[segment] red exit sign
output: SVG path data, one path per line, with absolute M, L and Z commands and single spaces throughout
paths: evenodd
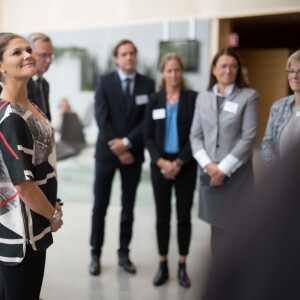
M 238 47 L 239 43 L 239 35 L 236 33 L 229 33 L 227 37 L 227 45 L 230 47 Z

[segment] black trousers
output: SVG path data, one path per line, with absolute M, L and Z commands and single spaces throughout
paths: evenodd
M 0 298 L 1 300 L 5 300 L 5 295 L 4 284 L 1 272 L 0 270 Z
M 140 180 L 141 172 L 141 163 L 135 163 L 131 165 L 123 165 L 117 161 L 105 161 L 97 160 L 96 163 L 94 190 L 94 205 L 92 215 L 92 228 L 91 237 L 92 255 L 100 256 L 104 240 L 105 222 L 105 218 L 110 199 L 111 189 L 114 175 L 117 169 L 119 169 L 121 177 L 121 186 L 122 190 L 121 201 L 122 208 L 121 213 L 119 243 L 120 241 L 119 255 L 127 255 L 129 251 L 129 245 L 132 235 L 132 229 L 134 217 L 134 207 L 137 187 Z
M 183 166 L 181 171 L 177 176 L 175 180 L 166 180 L 161 173 L 159 168 L 151 163 L 151 176 L 156 208 L 156 230 L 159 254 L 163 256 L 168 255 L 170 232 L 171 206 L 172 186 L 176 187 L 175 188 L 177 219 L 177 236 L 179 248 L 179 254 L 185 257 L 188 253 L 191 235 L 191 210 L 193 202 L 194 191 L 196 182 L 197 168 L 197 164 L 194 162 Z
M 30 244 L 26 248 L 26 253 L 25 257 L 22 262 L 17 265 L 13 266 L 8 266 L 0 264 L 0 270 L 3 283 L 5 296 L 4 299 L 7 300 L 38 300 L 40 295 L 44 274 L 45 265 L 46 257 L 46 251 L 34 251 Z

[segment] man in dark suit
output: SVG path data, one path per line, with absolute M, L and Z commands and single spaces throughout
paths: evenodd
M 109 203 L 113 177 L 117 168 L 120 172 L 122 185 L 121 202 L 122 206 L 120 226 L 120 247 L 118 251 L 119 265 L 126 271 L 133 274 L 137 270 L 129 258 L 129 245 L 132 235 L 133 213 L 136 191 L 140 179 L 142 162 L 144 161 L 143 128 L 144 109 L 148 101 L 148 95 L 154 92 L 154 81 L 136 72 L 137 48 L 130 40 L 122 40 L 115 47 L 113 53 L 115 62 L 118 68 L 115 72 L 99 77 L 96 89 L 95 104 L 95 111 L 96 119 L 99 129 L 99 133 L 96 148 L 96 169 L 94 189 L 94 204 L 92 218 L 91 247 L 92 260 L 89 269 L 90 274 L 97 276 L 100 272 L 100 262 L 101 250 L 104 239 L 105 216 Z
M 54 49 L 50 38 L 46 35 L 42 33 L 33 33 L 28 36 L 28 40 L 31 45 L 34 56 L 35 54 L 36 60 L 37 74 L 30 79 L 28 83 L 28 98 L 38 106 L 44 113 L 51 122 L 51 118 L 49 102 L 49 85 L 43 75 L 48 69 L 54 57 Z

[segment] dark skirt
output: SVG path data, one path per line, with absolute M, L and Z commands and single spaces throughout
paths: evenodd
M 252 160 L 249 160 L 246 164 L 242 166 L 230 177 L 226 177 L 224 184 L 220 187 L 211 187 L 209 184 L 209 176 L 202 169 L 200 172 L 200 189 L 199 212 L 198 214 L 199 218 L 218 228 L 225 229 L 227 222 L 230 222 L 231 217 L 248 193 L 253 192 L 254 186 L 254 178 Z

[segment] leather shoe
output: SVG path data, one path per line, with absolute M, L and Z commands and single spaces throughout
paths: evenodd
M 179 285 L 185 288 L 189 288 L 191 285 L 190 279 L 189 278 L 186 272 L 186 263 L 179 263 L 178 276 Z
M 98 256 L 94 255 L 93 254 L 92 258 L 89 268 L 89 273 L 92 275 L 96 275 L 100 274 L 100 260 Z
M 167 281 L 169 277 L 168 266 L 167 260 L 165 261 L 160 262 L 158 270 L 153 280 L 153 285 L 155 286 L 159 286 L 163 284 Z
M 134 274 L 136 273 L 136 269 L 132 262 L 130 260 L 128 256 L 119 256 L 119 266 L 123 268 L 125 271 L 129 273 Z

